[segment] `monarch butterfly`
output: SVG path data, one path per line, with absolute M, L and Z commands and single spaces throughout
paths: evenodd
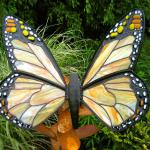
M 0 88 L 0 113 L 9 120 L 20 127 L 27 128 L 33 128 L 35 127 L 44 121 L 61 107 L 67 99 L 69 102 L 70 110 L 72 118 L 73 127 L 77 129 L 79 105 L 82 103 L 86 105 L 104 124 L 114 131 L 121 131 L 132 125 L 141 119 L 141 116 L 143 116 L 148 108 L 148 93 L 145 85 L 142 80 L 133 73 L 133 70 L 139 53 L 139 49 L 143 37 L 144 29 L 144 13 L 140 10 L 137 9 L 132 11 L 120 21 L 116 23 L 114 27 L 108 33 L 100 48 L 97 52 L 87 71 L 81 84 L 77 75 L 75 74 L 70 75 L 70 84 L 66 85 L 62 74 L 54 58 L 40 38 L 33 29 L 32 29 L 23 21 L 13 16 L 5 16 L 3 23 L 3 35 L 9 62 L 12 68 L 12 74 L 2 81 Z

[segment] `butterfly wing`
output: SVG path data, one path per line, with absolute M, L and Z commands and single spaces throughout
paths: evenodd
M 21 20 L 12 16 L 6 16 L 3 22 L 3 35 L 5 42 L 5 44 L 9 61 L 12 67 L 13 71 L 18 72 L 20 72 L 31 75 L 35 77 L 40 79 L 47 80 L 53 83 L 63 87 L 65 86 L 64 80 L 61 72 L 52 55 L 46 46 L 41 40 L 41 38 L 37 35 L 35 31 L 31 29 L 28 25 Z
M 127 73 L 121 73 L 117 75 L 115 75 L 102 81 L 100 81 L 87 88 L 83 90 L 83 102 L 90 108 L 93 113 L 109 127 L 113 130 L 118 130 L 120 131 L 140 120 L 141 116 L 145 113 L 148 108 L 148 93 L 144 84 L 137 76 L 130 72 L 125 72 Z
M 22 75 L 18 73 L 16 73 L 7 77 L 2 83 L 0 87 L 0 113 L 9 120 L 20 127 L 29 128 L 33 128 L 38 125 L 45 120 L 56 111 L 57 111 L 60 106 L 62 105 L 65 100 L 65 92 L 64 90 L 52 85 L 37 79 L 31 77 L 26 75 Z
M 144 25 L 144 15 L 142 11 L 140 10 L 135 10 L 131 12 L 115 25 L 110 31 L 102 44 L 102 46 L 97 52 L 85 76 L 85 78 L 83 84 L 85 86 L 97 80 L 97 79 L 102 78 L 108 75 L 118 72 L 130 69 L 131 70 L 132 70 L 134 66 L 137 59 L 137 57 L 139 53 L 139 46 L 140 46 L 143 35 Z
M 102 46 L 96 54 L 91 65 L 90 66 L 88 71 L 85 76 L 83 84 L 83 101 L 98 117 L 101 120 L 109 127 L 113 130 L 122 130 L 133 124 L 138 121 L 141 117 L 146 111 L 148 107 L 148 99 L 146 87 L 142 81 L 132 73 L 133 68 L 137 59 L 139 52 L 139 46 L 140 46 L 144 30 L 144 13 L 140 10 L 134 10 L 127 15 L 112 28 L 106 37 L 102 45 Z

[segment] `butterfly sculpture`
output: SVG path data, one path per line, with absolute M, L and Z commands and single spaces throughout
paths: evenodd
M 102 122 L 114 131 L 121 131 L 132 125 L 141 119 L 141 116 L 143 116 L 148 108 L 148 93 L 145 85 L 142 80 L 133 73 L 133 69 L 135 65 L 139 52 L 139 48 L 143 37 L 144 29 L 144 13 L 140 10 L 133 10 L 113 27 L 107 35 L 100 48 L 97 52 L 85 74 L 83 82 L 81 84 L 77 74 L 71 74 L 69 86 L 65 83 L 64 78 L 54 58 L 47 47 L 33 29 L 32 29 L 23 21 L 13 16 L 5 16 L 3 23 L 3 35 L 9 62 L 12 68 L 12 74 L 7 77 L 1 84 L 0 89 L 0 113 L 9 120 L 20 127 L 27 128 L 33 128 L 40 124 L 59 109 L 65 101 L 69 102 L 70 111 L 72 119 L 73 128 L 78 128 L 78 119 L 79 107 L 82 103 L 87 106 Z

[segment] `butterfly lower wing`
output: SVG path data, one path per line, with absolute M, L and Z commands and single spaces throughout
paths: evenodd
M 35 31 L 31 29 L 28 25 L 21 20 L 18 19 L 12 16 L 8 16 L 4 18 L 3 27 L 3 35 L 7 52 L 8 58 L 13 70 L 16 72 L 21 72 L 35 76 L 44 79 L 48 80 L 52 82 L 61 86 L 65 86 L 64 80 L 60 70 L 55 61 L 52 55 L 49 50 L 46 46 L 41 40 L 38 36 Z
M 65 91 L 59 88 L 28 76 L 16 73 L 7 77 L 7 79 L 2 82 L 0 89 L 0 104 L 1 108 L 0 113 L 5 117 L 14 123 L 21 127 L 28 128 L 32 128 L 38 125 L 42 122 L 44 121 L 51 115 L 58 110 L 58 108 L 62 105 L 65 100 Z
M 140 46 L 143 35 L 144 29 L 144 15 L 142 11 L 140 10 L 136 10 L 131 12 L 114 26 L 110 31 L 106 37 L 106 38 L 102 44 L 102 46 L 97 52 L 85 76 L 85 78 L 83 84 L 84 86 L 88 84 L 93 82 L 98 79 L 117 72 L 127 70 L 129 69 L 132 70 L 137 59 L 137 57 L 139 53 L 139 46 Z
M 140 79 L 130 72 L 125 72 L 127 73 L 123 73 L 116 75 L 115 75 L 100 82 L 98 82 L 87 88 L 83 90 L 83 101 L 89 108 L 93 113 L 97 115 L 100 120 L 101 120 L 109 127 L 113 130 L 122 130 L 140 120 L 141 116 L 145 113 L 148 107 L 148 93 L 144 84 Z

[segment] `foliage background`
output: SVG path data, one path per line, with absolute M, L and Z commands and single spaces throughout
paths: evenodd
M 78 72 L 81 77 L 84 73 L 92 56 L 100 45 L 101 41 L 109 28 L 122 16 L 124 15 L 134 8 L 139 8 L 144 10 L 146 18 L 146 34 L 140 57 L 136 69 L 137 74 L 146 82 L 149 89 L 150 89 L 150 44 L 149 40 L 150 28 L 150 0 L 129 0 L 120 1 L 116 0 L 45 0 L 0 0 L 0 22 L 4 16 L 9 14 L 17 16 L 23 19 L 33 26 L 33 27 L 38 29 L 38 31 L 45 40 L 48 46 L 51 50 L 58 63 L 65 74 L 69 74 L 71 72 Z M 150 149 L 150 112 L 148 112 L 146 116 L 134 127 L 123 133 L 114 133 L 102 125 L 94 116 L 81 118 L 80 121 L 81 126 L 85 124 L 95 124 L 100 128 L 100 132 L 82 141 L 83 145 L 81 149 L 97 150 L 102 149 L 106 150 L 113 149 L 142 149 L 146 150 Z M 11 150 L 25 150 L 34 149 L 41 150 L 49 148 L 49 142 L 47 138 L 34 131 L 26 131 L 16 128 L 0 116 L 0 150 L 6 149 Z M 4 79 L 10 72 L 4 50 L 1 35 L 0 37 L 0 80 Z M 0 28 L 3 26 L 0 23 Z

